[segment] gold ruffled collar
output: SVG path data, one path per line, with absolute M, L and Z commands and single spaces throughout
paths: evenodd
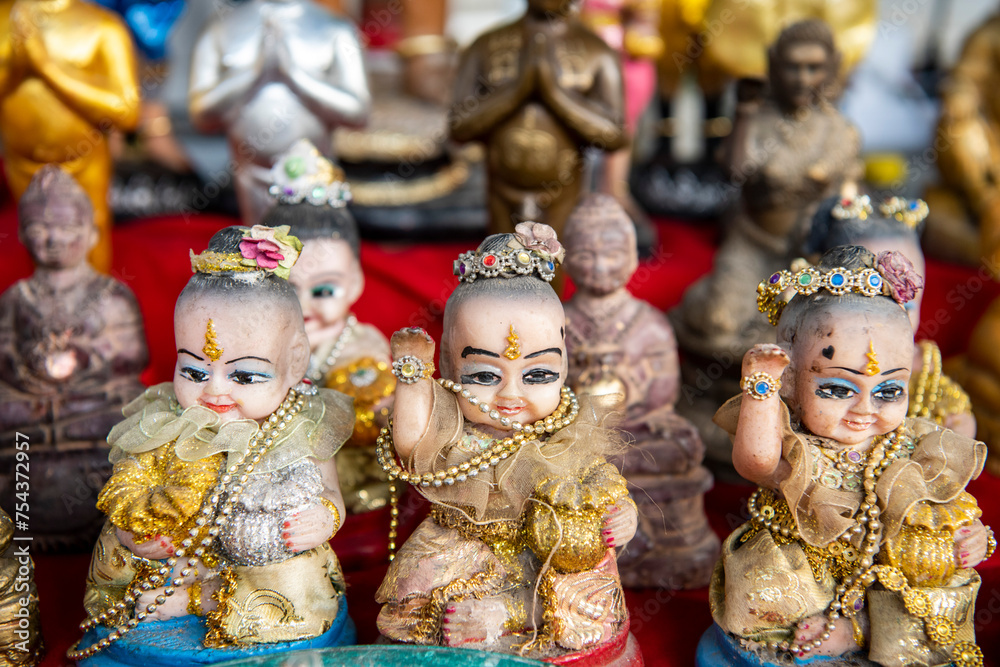
M 112 429 L 107 441 L 111 447 L 110 461 L 114 463 L 131 455 L 151 451 L 166 444 L 175 443 L 175 453 L 181 460 L 196 461 L 225 451 L 231 465 L 248 450 L 250 440 L 257 431 L 258 425 L 254 420 L 242 419 L 223 423 L 216 412 L 202 406 L 194 406 L 181 410 L 170 382 L 150 387 L 122 410 L 126 418 Z M 354 415 L 351 398 L 330 390 L 319 390 L 316 395 L 306 397 L 305 406 L 288 425 L 255 468 L 255 472 L 264 473 L 278 470 L 307 457 L 325 460 L 333 456 L 353 430 Z

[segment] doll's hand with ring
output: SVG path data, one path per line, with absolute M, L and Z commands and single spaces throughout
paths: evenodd
M 329 540 L 333 533 L 334 525 L 334 518 L 332 514 L 325 506 L 318 504 L 296 512 L 283 522 L 282 529 L 282 537 L 288 550 L 296 554 L 314 548 Z
M 787 354 L 780 346 L 773 344 L 757 344 L 747 352 L 744 357 L 742 367 L 743 375 L 747 376 L 761 372 L 769 374 L 776 379 L 780 379 L 783 371 L 790 364 L 790 359 Z
M 621 499 L 618 504 L 609 506 L 605 515 L 602 536 L 609 547 L 623 546 L 633 538 L 637 528 L 637 511 L 633 502 L 629 498 Z
M 959 568 L 973 568 L 984 560 L 987 549 L 987 537 L 986 528 L 980 520 L 976 520 L 972 525 L 961 528 L 955 532 L 955 542 L 954 547 L 956 562 Z
M 425 362 L 433 361 L 436 343 L 422 328 L 405 328 L 393 333 L 390 343 L 392 359 L 398 359 L 408 355 L 413 356 Z
M 141 558 L 156 560 L 164 559 L 174 555 L 175 548 L 170 538 L 160 535 L 155 536 L 141 543 L 137 543 L 134 538 L 134 534 L 120 529 L 115 529 L 119 542 L 137 556 Z

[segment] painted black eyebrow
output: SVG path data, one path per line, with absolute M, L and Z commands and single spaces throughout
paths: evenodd
M 552 347 L 554 348 L 549 348 L 529 354 L 524 357 L 526 359 L 530 359 L 538 357 L 551 352 L 558 354 L 561 358 L 562 354 L 561 349 Z
M 830 367 L 832 368 L 847 371 L 860 376 L 866 374 L 863 372 L 855 369 L 844 367 Z
M 273 363 L 268 359 L 264 358 L 255 356 L 246 356 L 231 360 L 226 362 L 226 365 L 238 362 L 243 360 L 250 359 L 262 361 L 266 363 Z
M 897 368 L 886 371 L 880 374 L 884 376 L 900 371 L 907 370 L 905 367 L 899 367 L 901 368 Z
M 191 356 L 200 361 L 204 361 L 204 359 L 203 358 L 198 356 L 184 348 L 181 348 L 177 350 L 178 355 L 183 353 Z
M 470 355 L 480 355 L 494 358 L 498 358 L 501 356 L 499 354 L 486 350 L 469 346 L 467 346 L 463 351 L 461 355 L 462 358 L 465 358 Z

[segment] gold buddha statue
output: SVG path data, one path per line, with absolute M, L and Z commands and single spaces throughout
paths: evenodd
M 0 6 L 0 140 L 3 146 L 5 174 L 15 198 L 20 199 L 35 173 L 45 164 L 56 163 L 78 181 L 92 201 L 100 238 L 89 259 L 99 271 L 108 272 L 111 261 L 109 187 L 113 170 L 107 135 L 114 130 L 129 131 L 137 125 L 140 109 L 136 59 L 131 38 L 125 25 L 114 13 L 83 0 L 9 0 Z

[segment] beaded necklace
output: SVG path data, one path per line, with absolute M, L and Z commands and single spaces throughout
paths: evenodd
M 79 625 L 83 633 L 98 625 L 116 625 L 115 631 L 86 649 L 78 649 L 79 640 L 66 653 L 71 660 L 82 660 L 90 657 L 122 638 L 167 601 L 192 573 L 227 521 L 234 505 L 255 467 L 264 455 L 274 444 L 279 435 L 302 409 L 309 391 L 305 389 L 291 389 L 277 410 L 261 423 L 249 442 L 246 452 L 221 475 L 215 487 L 207 495 L 195 524 L 174 554 L 157 569 L 141 581 L 133 580 L 123 599 L 113 607 L 95 617 L 91 617 Z M 126 618 L 130 609 L 134 609 L 141 594 L 165 583 L 164 590 L 144 611 L 136 611 L 135 618 Z M 181 569 L 177 578 L 169 577 L 175 565 L 187 556 L 186 567 Z M 225 500 L 221 508 L 216 509 L 223 496 Z M 194 553 L 187 557 L 192 547 Z
M 865 496 L 854 516 L 855 525 L 843 533 L 839 539 L 848 545 L 855 536 L 861 536 L 861 553 L 855 568 L 837 587 L 832 601 L 825 612 L 827 619 L 824 630 L 820 638 L 799 644 L 793 641 L 767 642 L 766 647 L 772 650 L 789 652 L 800 657 L 810 653 L 828 639 L 835 628 L 837 619 L 843 616 L 851 619 L 864 608 L 864 590 L 874 582 L 878 575 L 873 565 L 883 526 L 878 519 L 881 511 L 877 504 L 876 485 L 883 471 L 898 458 L 908 455 L 911 437 L 907 432 L 906 425 L 902 424 L 896 430 L 876 438 L 864 461 L 863 485 Z M 775 509 L 769 506 L 758 509 L 756 504 L 760 495 L 759 490 L 750 497 L 748 508 L 753 523 L 787 539 L 798 540 L 802 538 L 793 524 L 790 528 L 775 520 Z
M 323 385 L 327 373 L 333 366 L 340 357 L 358 322 L 357 318 L 354 314 L 350 314 L 347 319 L 344 327 L 337 337 L 331 350 L 324 361 L 314 368 L 311 368 L 307 375 L 313 382 L 319 386 Z
M 579 412 L 579 401 L 570 388 L 562 386 L 560 404 L 552 414 L 531 424 L 525 425 L 500 415 L 498 411 L 481 402 L 460 384 L 446 379 L 438 379 L 441 385 L 480 409 L 485 414 L 505 428 L 514 430 L 515 434 L 504 438 L 482 453 L 472 456 L 469 460 L 440 472 L 421 475 L 405 471 L 396 461 L 392 446 L 392 422 L 381 430 L 376 442 L 376 453 L 379 464 L 389 477 L 390 526 L 388 539 L 389 561 L 393 560 L 395 556 L 399 514 L 397 480 L 421 487 L 439 487 L 463 482 L 496 465 L 518 451 L 524 442 L 536 439 L 543 434 L 552 434 L 574 422 Z

